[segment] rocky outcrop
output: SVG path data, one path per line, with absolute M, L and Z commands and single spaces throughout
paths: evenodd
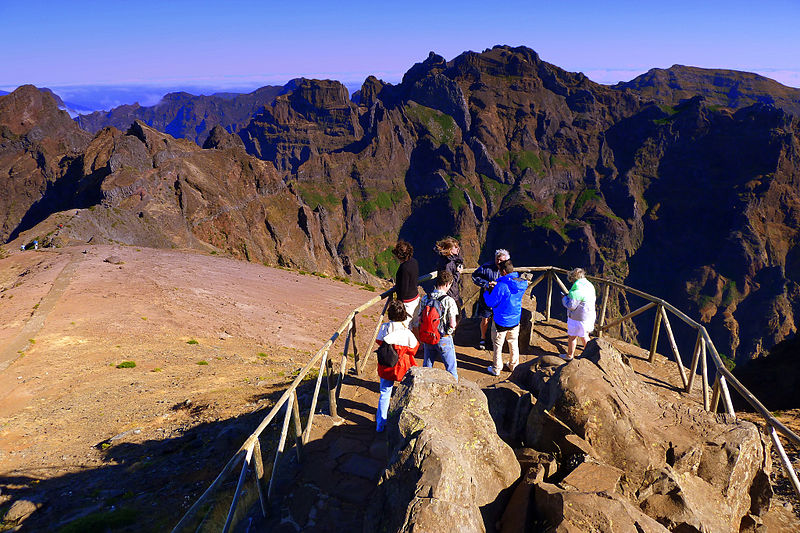
M 204 142 L 202 147 L 205 149 L 219 149 L 234 148 L 236 147 L 244 149 L 244 144 L 238 136 L 230 133 L 220 126 L 215 126 L 211 131 L 208 137 Z
M 471 532 L 493 530 L 508 496 L 508 490 L 519 476 L 520 470 L 513 451 L 495 433 L 486 398 L 476 385 L 463 379 L 458 383 L 444 370 L 417 367 L 410 370 L 392 399 L 388 426 L 391 455 L 390 464 L 381 478 L 377 493 L 370 506 L 363 531 L 454 531 Z
M 15 210 L 7 207 L 6 220 L 11 238 L 24 233 L 26 241 L 37 239 L 45 246 L 75 243 L 116 243 L 160 247 L 185 247 L 214 251 L 221 250 L 243 259 L 348 277 L 367 282 L 374 280 L 339 253 L 331 222 L 323 206 L 310 206 L 287 185 L 271 164 L 246 154 L 240 140 L 218 127 L 209 138 L 213 149 L 202 150 L 192 141 L 174 138 L 137 121 L 124 133 L 114 128 L 103 129 L 91 140 L 57 106 L 48 93 L 42 93 L 32 87 L 25 87 L 0 99 L 0 118 L 6 125 L 3 134 L 9 142 L 0 147 L 1 159 L 10 166 L 7 191 L 8 206 L 22 205 L 24 216 L 14 221 Z M 38 171 L 26 170 L 25 180 L 17 180 L 13 169 L 23 169 L 29 159 Z M 62 212 L 59 216 L 37 224 L 55 212 Z
M 58 103 L 49 91 L 42 91 L 31 85 L 25 85 L 6 95 L 0 96 L 0 241 L 4 242 L 14 237 L 20 224 L 33 226 L 61 206 L 64 195 L 70 200 L 75 199 L 77 183 L 71 180 L 67 186 L 59 186 L 59 182 L 64 178 L 89 143 L 91 136 L 77 127 L 66 112 L 59 110 Z
M 531 389 L 536 399 L 528 417 L 524 444 L 541 452 L 555 453 L 561 459 L 558 474 L 526 481 L 532 488 L 532 501 L 539 518 L 547 520 L 558 530 L 581 530 L 587 520 L 596 525 L 594 531 L 616 531 L 621 523 L 648 531 L 661 531 L 659 524 L 671 531 L 738 531 L 743 524 L 760 523 L 759 515 L 768 510 L 772 492 L 768 479 L 771 468 L 770 443 L 753 424 L 741 421 L 729 422 L 721 415 L 713 415 L 690 402 L 668 401 L 642 382 L 623 356 L 606 341 L 597 339 L 590 342 L 582 357 L 572 362 L 554 367 L 535 360 L 515 372 L 513 378 Z M 605 509 L 599 515 L 594 507 Z

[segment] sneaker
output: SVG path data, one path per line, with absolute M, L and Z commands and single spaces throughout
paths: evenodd
M 562 353 L 564 354 L 560 354 L 557 356 L 567 361 L 571 361 L 575 358 L 567 355 L 568 354 Z
M 494 366 L 488 366 L 487 369 L 488 373 L 494 376 L 499 376 L 500 372 L 493 367 Z
M 488 350 L 490 349 L 488 344 L 486 340 L 481 340 L 478 344 L 478 349 L 484 350 Z

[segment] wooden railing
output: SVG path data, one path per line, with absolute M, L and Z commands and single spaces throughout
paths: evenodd
M 393 287 L 350 312 L 336 331 L 301 370 L 259 425 L 240 447 L 208 488 L 192 506 L 173 529 L 173 533 L 197 529 L 200 511 L 207 508 L 214 493 L 219 491 L 226 479 L 241 465 L 238 480 L 222 531 L 227 533 L 232 527 L 246 478 L 251 469 L 255 474 L 261 512 L 266 516 L 269 502 L 273 497 L 273 486 L 278 465 L 284 453 L 290 422 L 293 426 L 297 459 L 302 462 L 302 449 L 310 437 L 323 377 L 326 377 L 330 417 L 336 425 L 344 421 L 338 416 L 337 405 L 352 348 L 354 371 L 361 376 L 372 352 L 380 326 L 384 319 Z M 799 447 L 800 438 L 771 414 L 727 369 L 704 327 L 665 301 L 617 282 L 587 275 L 603 292 L 596 334 L 600 337 L 611 329 L 652 309 L 656 308 L 650 345 L 649 361 L 654 362 L 661 326 L 664 325 L 684 391 L 691 393 L 699 364 L 704 409 L 717 412 L 721 398 L 727 413 L 735 418 L 730 392 L 731 387 L 762 417 L 769 428 L 770 437 L 780 457 L 784 469 L 796 493 L 800 498 L 800 482 L 780 440 L 779 433 Z M 519 267 L 514 269 L 530 279 L 528 291 L 546 280 L 545 320 L 550 321 L 554 282 L 565 293 L 569 291 L 559 277 L 569 271 L 557 267 Z M 356 343 L 356 318 L 365 310 L 386 299 L 366 351 L 361 358 Z M 667 313 L 672 314 L 697 331 L 689 372 L 684 366 Z M 284 415 L 277 447 L 268 480 L 264 467 L 260 437 L 277 416 L 284 407 Z M 607 323 L 606 317 L 613 290 L 647 300 L 644 305 Z M 301 419 L 297 390 L 311 370 L 319 366 L 305 427 Z M 338 373 L 329 354 L 334 345 L 343 335 L 345 339 Z M 709 387 L 707 358 L 709 354 L 716 369 L 716 375 L 713 387 Z M 433 272 L 419 278 L 420 283 L 434 279 L 437 273 Z M 465 309 L 480 295 L 476 291 L 465 303 Z M 464 269 L 463 274 L 469 274 L 476 269 Z

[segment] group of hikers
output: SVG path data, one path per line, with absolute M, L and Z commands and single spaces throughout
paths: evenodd
M 433 291 L 420 296 L 418 287 L 419 269 L 412 244 L 402 240 L 398 241 L 392 252 L 400 263 L 395 278 L 395 289 L 385 311 L 390 322 L 382 324 L 377 335 L 378 346 L 377 353 L 380 388 L 376 425 L 378 433 L 384 430 L 394 383 L 401 380 L 409 368 L 417 365 L 415 358 L 421 345 L 423 349 L 423 367 L 432 367 L 435 360 L 441 361 L 448 372 L 458 381 L 457 364 L 453 334 L 464 313 L 460 285 L 464 262 L 459 243 L 454 237 L 446 237 L 436 243 L 435 249 L 439 257 Z M 493 260 L 483 264 L 472 273 L 472 282 L 480 288 L 475 316 L 480 318 L 480 340 L 476 348 L 493 351 L 492 364 L 485 368 L 490 375 L 499 376 L 502 370 L 512 372 L 519 363 L 519 335 L 523 297 L 529 285 L 515 270 L 508 249 L 497 249 Z M 574 358 L 579 338 L 585 346 L 594 327 L 596 294 L 593 285 L 586 279 L 583 269 L 577 268 L 569 272 L 568 280 L 573 283 L 569 292 L 562 295 L 562 302 L 567 310 L 567 351 L 559 356 L 568 361 Z M 509 347 L 509 360 L 504 364 L 503 347 L 507 343 Z

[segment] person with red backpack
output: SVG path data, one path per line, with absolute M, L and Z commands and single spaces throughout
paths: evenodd
M 459 311 L 455 300 L 447 294 L 454 281 L 453 275 L 448 270 L 438 270 L 434 290 L 429 294 L 423 296 L 420 304 L 419 325 L 419 336 L 423 346 L 424 357 L 423 366 L 432 368 L 434 357 L 441 359 L 447 371 L 452 374 L 454 378 L 458 381 L 456 357 L 452 335 L 456 327 L 457 318 Z
M 402 380 L 408 369 L 417 364 L 414 358 L 419 348 L 419 344 L 413 333 L 408 329 L 406 321 L 408 317 L 406 308 L 401 300 L 390 300 L 387 309 L 387 315 L 390 321 L 381 325 L 377 337 L 378 374 L 380 379 L 380 389 L 376 421 L 376 432 L 382 432 L 385 427 L 394 382 Z

